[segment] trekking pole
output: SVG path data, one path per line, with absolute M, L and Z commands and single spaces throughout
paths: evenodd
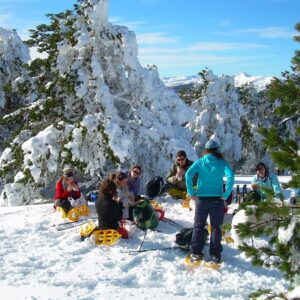
M 239 185 L 237 185 L 236 188 L 236 203 L 240 204 L 240 192 Z
M 178 223 L 168 218 L 164 217 L 163 221 L 165 221 L 170 224 L 176 226 L 181 229 L 185 228 L 185 227 Z
M 99 217 L 93 217 L 82 221 L 72 222 L 62 223 L 55 226 L 55 227 L 57 230 L 58 231 L 63 231 L 69 229 L 85 224 L 89 222 L 89 220 L 97 219 Z
M 136 251 L 139 252 L 140 252 L 145 239 L 147 233 L 147 229 L 146 228 L 145 233 L 143 239 L 138 250 Z
M 153 248 L 141 250 L 136 250 L 130 251 L 127 253 L 132 254 L 136 254 L 144 252 L 155 251 L 163 250 L 161 251 L 167 250 L 180 249 L 180 247 L 179 246 L 175 246 L 173 247 L 169 247 L 157 248 Z

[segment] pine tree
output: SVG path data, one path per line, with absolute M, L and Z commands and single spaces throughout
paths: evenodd
M 237 230 L 241 238 L 268 237 L 268 244 L 264 246 L 257 246 L 248 242 L 244 242 L 239 248 L 252 258 L 252 262 L 256 265 L 263 265 L 269 267 L 276 267 L 283 272 L 284 276 L 291 282 L 291 288 L 300 284 L 300 266 L 299 262 L 300 244 L 300 201 L 299 196 L 296 206 L 291 206 L 288 202 L 281 199 L 274 200 L 274 195 L 272 191 L 268 191 L 269 196 L 267 201 L 256 204 L 251 206 L 246 204 L 242 205 L 247 217 L 247 222 L 237 225 Z M 296 51 L 295 55 L 292 61 L 293 65 L 290 71 L 282 72 L 282 79 L 276 78 L 273 80 L 268 88 L 267 94 L 271 102 L 280 101 L 275 113 L 283 119 L 276 128 L 260 128 L 259 132 L 264 138 L 264 143 L 268 148 L 269 153 L 273 161 L 280 169 L 284 169 L 288 171 L 292 174 L 292 178 L 284 187 L 296 188 L 300 188 L 300 154 L 299 143 L 300 129 L 299 124 L 300 116 L 299 112 L 300 106 L 300 51 Z M 290 137 L 282 136 L 280 126 L 288 126 L 291 128 L 296 128 L 295 135 Z M 276 294 L 271 297 L 271 291 L 265 290 L 252 294 L 253 298 L 257 297 L 262 294 L 269 295 L 269 299 L 275 298 Z M 300 34 L 294 39 L 300 43 Z M 300 32 L 300 23 L 296 25 L 296 29 Z

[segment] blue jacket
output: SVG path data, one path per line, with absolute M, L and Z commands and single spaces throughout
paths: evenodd
M 196 196 L 200 197 L 207 196 L 219 196 L 222 198 L 227 199 L 231 192 L 234 184 L 234 174 L 230 166 L 225 160 L 218 158 L 212 154 L 206 154 L 206 155 L 197 160 L 188 170 L 185 177 L 186 181 L 187 191 L 190 196 Z M 193 184 L 192 180 L 195 174 L 198 174 L 197 186 L 196 190 L 193 188 Z M 227 178 L 226 183 L 226 189 L 223 193 L 223 178 L 224 174 Z
M 253 178 L 251 183 L 259 185 L 261 187 L 263 187 L 273 189 L 275 196 L 280 196 L 278 195 L 282 194 L 282 190 L 277 176 L 275 174 L 271 174 L 266 178 L 268 179 L 264 180 L 260 178 L 256 175 Z M 266 193 L 263 190 L 259 189 L 257 191 L 260 195 L 262 199 L 266 199 L 267 197 Z

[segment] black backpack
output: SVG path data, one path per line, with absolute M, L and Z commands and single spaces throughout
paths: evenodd
M 181 249 L 189 251 L 189 247 L 191 243 L 193 231 L 193 228 L 185 228 L 183 229 L 182 229 L 177 233 L 175 238 L 175 242 Z M 206 228 L 205 229 L 204 240 L 206 244 L 207 242 L 208 236 L 208 232 Z
M 160 195 L 161 192 L 164 184 L 163 178 L 159 176 L 157 176 L 153 178 L 146 184 L 146 194 L 149 198 L 153 198 L 159 195 Z

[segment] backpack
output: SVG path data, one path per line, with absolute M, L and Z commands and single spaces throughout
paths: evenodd
M 182 250 L 186 250 L 189 251 L 189 247 L 191 243 L 193 231 L 193 228 L 186 228 L 182 229 L 177 233 L 175 238 L 175 242 Z M 208 232 L 206 228 L 205 229 L 204 240 L 206 244 L 208 237 Z
M 86 195 L 87 202 L 88 201 L 93 202 L 95 203 L 98 197 L 99 193 L 99 191 L 95 190 L 91 191 Z
M 153 178 L 146 184 L 146 194 L 149 198 L 153 198 L 159 195 L 160 195 L 161 192 L 164 184 L 163 179 L 161 176 L 157 176 Z

